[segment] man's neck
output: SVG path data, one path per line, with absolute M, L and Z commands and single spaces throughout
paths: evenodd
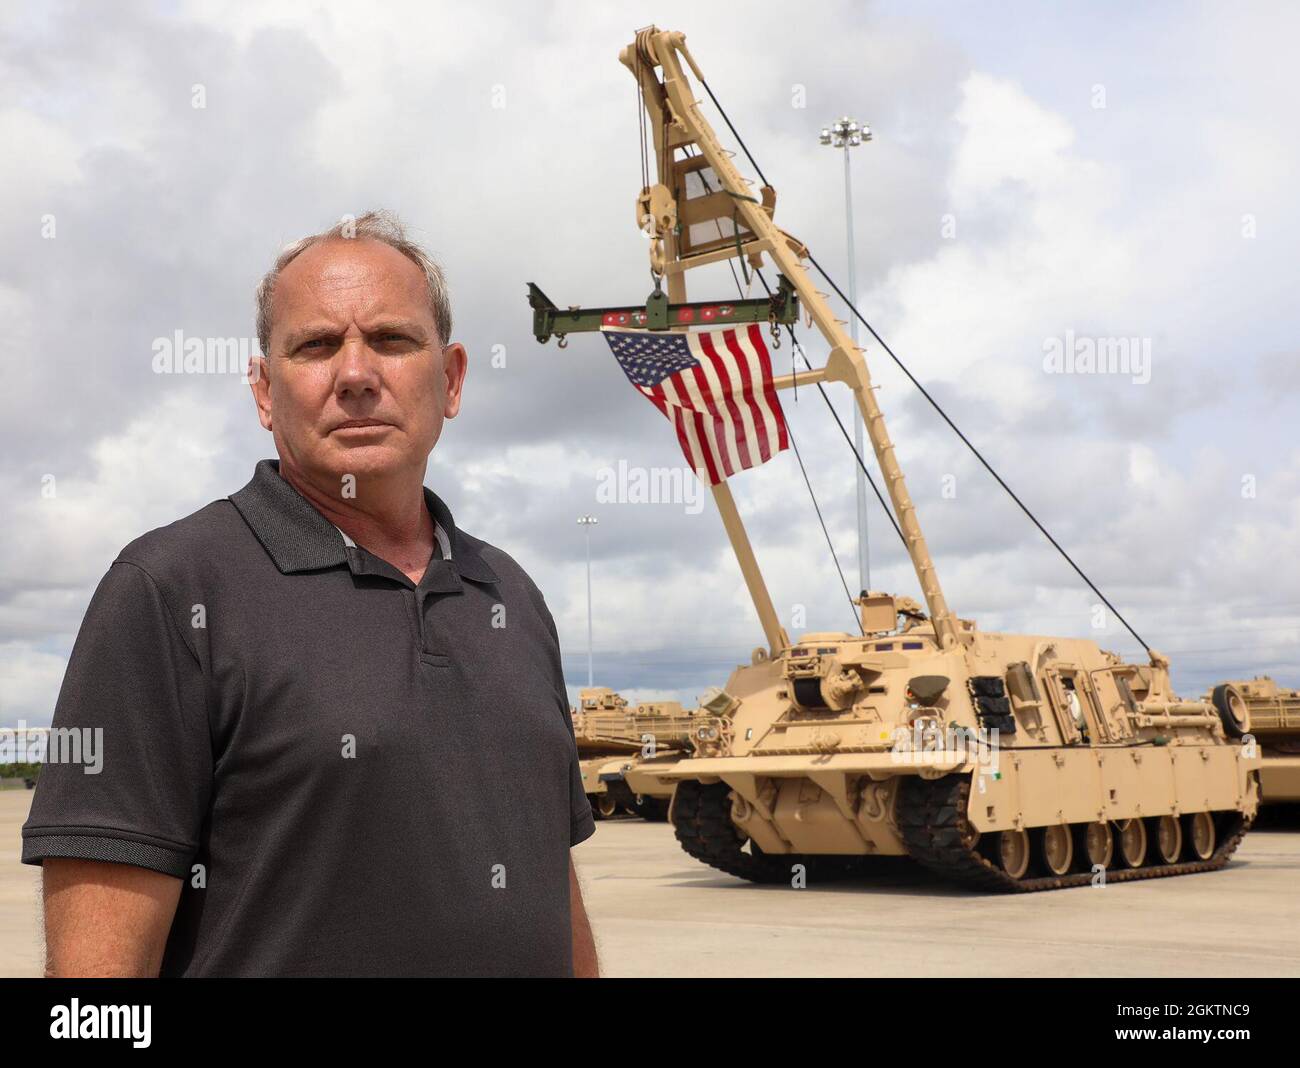
M 339 481 L 328 475 L 324 486 L 281 458 L 280 472 L 287 482 L 328 520 L 360 546 L 396 567 L 417 583 L 427 568 L 435 541 L 435 526 L 426 504 L 422 481 L 417 472 L 400 472 L 384 478 L 368 478 L 356 485 L 356 497 L 345 497 L 339 491 Z

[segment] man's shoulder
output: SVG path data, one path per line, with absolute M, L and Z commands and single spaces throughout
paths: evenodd
M 227 497 L 212 502 L 190 514 L 139 536 L 120 551 L 114 562 L 131 564 L 144 571 L 159 584 L 196 577 L 229 558 L 231 553 L 238 550 L 240 540 L 250 536 L 247 526 L 236 508 Z
M 458 546 L 462 551 L 467 550 L 476 554 L 481 561 L 489 567 L 496 577 L 498 588 L 504 591 L 520 590 L 528 597 L 540 621 L 549 635 L 549 642 L 558 672 L 559 643 L 558 630 L 552 614 L 540 589 L 523 567 L 505 550 L 473 536 L 457 527 Z
M 495 545 L 472 535 L 458 527 L 457 536 L 461 552 L 467 550 L 476 555 L 494 572 L 501 583 L 524 586 L 533 596 L 544 602 L 544 599 L 539 588 L 525 569 L 509 553 Z

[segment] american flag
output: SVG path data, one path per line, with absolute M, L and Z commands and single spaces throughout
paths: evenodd
M 612 351 L 631 383 L 673 423 L 682 449 L 693 470 L 713 486 L 745 468 L 757 467 L 788 446 L 788 432 L 773 383 L 771 363 L 758 323 L 719 330 L 693 333 L 665 332 L 603 331 Z

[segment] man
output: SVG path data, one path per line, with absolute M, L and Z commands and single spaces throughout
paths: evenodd
M 49 975 L 597 975 L 595 950 L 568 850 L 595 830 L 580 778 L 554 623 L 538 589 L 509 555 L 457 528 L 446 505 L 422 484 L 429 454 L 460 407 L 468 354 L 450 339 L 451 316 L 443 274 L 389 216 L 370 214 L 287 248 L 258 290 L 259 357 L 250 376 L 259 419 L 273 437 L 279 461 L 262 461 L 243 490 L 128 545 L 96 590 L 74 648 L 54 716 L 54 727 L 102 729 L 102 769 L 92 776 L 70 762 L 44 768 L 24 834 L 23 862 L 42 864 Z

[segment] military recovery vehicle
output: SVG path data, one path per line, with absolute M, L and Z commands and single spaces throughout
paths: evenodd
M 637 221 L 648 240 L 654 289 L 644 306 L 561 309 L 530 285 L 537 340 L 600 329 L 634 385 L 675 423 L 684 451 L 746 447 L 751 455 L 733 468 L 757 466 L 752 415 L 758 394 L 773 398 L 768 415 L 779 421 L 778 391 L 843 384 L 853 395 L 884 483 L 876 492 L 913 566 L 921 600 L 867 590 L 852 598 L 858 632 L 812 632 L 790 639 L 780 623 L 727 481 L 737 470 L 691 465 L 709 486 L 767 641 L 702 704 L 693 753 L 655 772 L 662 784 L 677 784 L 669 816 L 685 852 L 722 871 L 758 882 L 827 877 L 863 870 L 867 857 L 905 856 L 949 879 L 988 891 L 1031 891 L 1223 868 L 1258 811 L 1260 762 L 1212 701 L 1180 699 L 1171 689 L 1168 660 L 1143 641 L 964 436 L 801 243 L 773 223 L 777 195 L 741 140 L 679 34 L 648 27 L 619 56 L 638 82 L 638 116 L 653 144 L 643 151 L 643 187 L 636 199 Z M 996 480 L 1145 649 L 1145 658 L 1130 661 L 1084 638 L 989 633 L 951 612 L 873 388 L 865 355 L 813 283 L 808 260 Z M 763 282 L 767 298 L 687 303 L 687 271 L 727 261 Z M 794 330 L 802 310 L 830 349 L 824 365 L 773 375 L 760 323 L 802 355 Z M 705 381 L 723 343 L 749 349 L 749 391 Z M 715 105 L 762 184 L 755 190 L 701 112 L 697 84 Z M 737 323 L 737 332 L 703 340 L 693 327 Z M 672 365 L 697 376 L 670 395 Z M 675 335 L 692 356 L 654 345 L 653 338 Z M 766 263 L 780 272 L 775 287 L 762 274 Z M 626 363 L 619 346 L 641 346 Z
M 632 706 L 618 693 L 602 686 L 579 690 L 579 707 L 571 712 L 579 756 L 579 764 L 585 791 L 596 818 L 610 818 L 622 810 L 649 820 L 665 820 L 672 789 L 649 781 L 644 792 L 626 779 L 639 762 L 653 767 L 658 762 L 672 762 L 690 752 L 695 713 L 684 710 L 678 702 L 647 702 Z
M 1228 681 L 1213 687 L 1202 699 L 1214 704 L 1236 737 L 1253 737 L 1262 750 L 1261 784 L 1263 804 L 1300 802 L 1300 691 L 1281 687 L 1269 676 L 1258 676 L 1253 679 Z

